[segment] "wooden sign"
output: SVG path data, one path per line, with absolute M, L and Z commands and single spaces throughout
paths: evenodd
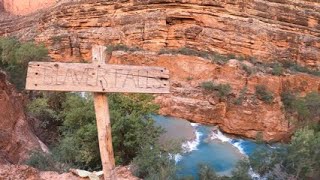
M 119 92 L 142 93 L 169 93 L 169 71 L 164 68 L 156 67 L 131 66 L 121 65 L 94 64 L 76 63 L 66 63 L 44 62 L 29 62 L 26 89 L 33 90 L 67 91 L 77 91 L 100 92 Z
M 113 151 L 110 118 L 108 102 L 106 92 L 118 92 L 141 93 L 169 93 L 169 71 L 164 68 L 156 67 L 131 66 L 119 65 L 109 65 L 104 63 L 107 61 L 106 47 L 100 46 L 94 46 L 92 50 L 92 64 L 78 63 L 66 63 L 44 62 L 33 62 L 29 63 L 26 86 L 26 89 L 31 90 L 64 91 L 86 91 L 93 92 L 98 134 L 99 146 L 105 180 L 116 180 L 114 155 Z

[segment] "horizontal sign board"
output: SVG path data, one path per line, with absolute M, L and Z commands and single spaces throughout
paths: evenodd
M 141 93 L 169 93 L 170 86 L 169 79 L 169 72 L 167 69 L 159 67 L 137 66 L 103 64 L 77 63 L 67 63 L 45 62 L 30 62 L 28 66 L 28 70 L 26 86 L 26 90 L 36 90 L 59 91 L 77 91 L 100 92 L 118 92 Z

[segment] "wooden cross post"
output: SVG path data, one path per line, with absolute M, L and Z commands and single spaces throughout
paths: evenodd
M 105 180 L 110 180 L 108 179 L 114 180 L 116 179 L 114 170 L 115 166 L 115 162 L 112 143 L 111 127 L 110 118 L 107 95 L 104 93 L 96 92 L 93 93 L 94 97 L 94 103 L 96 115 L 98 135 L 99 144 L 101 160 L 102 163 Z M 107 60 L 106 47 L 101 46 L 92 48 L 92 60 L 93 64 L 102 65 L 107 63 L 104 61 L 109 61 L 109 56 Z
M 27 90 L 63 91 L 82 91 L 93 92 L 94 96 L 94 102 L 97 124 L 99 144 L 101 158 L 105 180 L 115 180 L 116 176 L 114 171 L 115 165 L 112 142 L 110 116 L 106 92 L 113 92 L 140 93 L 169 93 L 170 89 L 169 76 L 169 72 L 167 69 L 159 67 L 136 66 L 116 65 L 106 64 L 107 57 L 106 48 L 102 46 L 94 46 L 92 50 L 92 59 L 93 63 L 69 63 L 47 62 L 30 62 L 28 66 L 28 70 L 26 86 Z

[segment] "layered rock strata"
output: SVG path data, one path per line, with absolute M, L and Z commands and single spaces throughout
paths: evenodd
M 285 118 L 285 114 L 282 102 L 280 96 L 281 92 L 288 91 L 296 92 L 302 95 L 312 92 L 320 92 L 320 78 L 316 76 L 299 73 L 291 75 L 275 76 L 260 72 L 253 75 L 249 75 L 242 68 L 243 63 L 250 63 L 236 60 L 230 60 L 226 65 L 218 65 L 202 58 L 180 55 L 172 55 L 166 54 L 158 56 L 152 52 L 143 52 L 127 53 L 118 51 L 113 53 L 113 57 L 110 63 L 119 64 L 158 66 L 165 67 L 170 70 L 171 80 L 171 93 L 167 95 L 160 95 L 156 97 L 156 102 L 161 105 L 160 114 L 184 118 L 195 122 L 207 124 L 216 124 L 225 132 L 239 136 L 256 138 L 260 132 L 264 140 L 269 141 L 279 141 L 289 138 L 291 131 L 294 126 Z M 206 91 L 201 87 L 202 83 L 209 81 L 218 84 L 228 84 L 232 87 L 232 91 L 226 100 L 219 98 L 216 92 Z M 268 104 L 256 98 L 255 89 L 257 85 L 265 85 L 273 94 L 275 98 L 272 103 Z M 242 104 L 238 105 L 234 102 L 240 96 L 243 96 Z M 245 88 L 248 89 L 241 95 L 241 91 Z
M 9 179 L 16 180 L 58 180 L 56 179 L 63 180 L 89 180 L 89 178 L 82 178 L 72 173 L 66 173 L 60 174 L 56 172 L 48 171 L 40 171 L 31 167 L 23 165 L 0 165 L 0 179 L 5 179 L 5 180 Z M 129 167 L 118 167 L 115 169 L 117 177 L 117 180 L 139 180 L 139 179 L 133 176 L 128 168 Z M 102 177 L 99 179 L 103 179 Z
M 58 60 L 67 59 L 77 60 L 90 59 L 91 43 L 100 44 L 121 43 L 131 46 L 138 46 L 152 50 L 158 50 L 162 48 L 172 48 L 189 47 L 198 49 L 218 52 L 224 54 L 233 54 L 257 58 L 258 60 L 265 61 L 288 59 L 310 67 L 320 68 L 320 4 L 317 0 L 291 1 L 258 0 L 236 1 L 232 0 L 216 1 L 201 0 L 197 1 L 191 0 L 182 1 L 174 0 L 156 0 L 142 1 L 134 0 L 110 1 L 88 0 L 78 2 L 66 3 L 51 9 L 33 18 L 25 18 L 1 24 L 0 35 L 6 33 L 11 35 L 26 36 L 26 33 L 40 42 L 44 42 L 49 48 L 52 57 Z M 37 34 L 28 34 L 35 31 Z

